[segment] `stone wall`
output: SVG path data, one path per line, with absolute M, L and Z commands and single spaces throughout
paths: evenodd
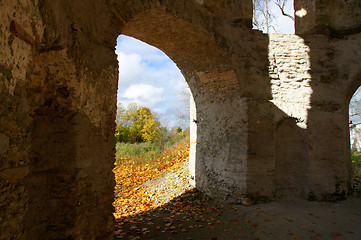
M 340 37 L 351 34 L 357 33 L 361 31 L 361 3 L 357 0 L 346 0 L 348 1 L 340 0 L 327 1 L 321 0 L 295 0 L 296 24 L 296 34 L 319 33 Z M 303 11 L 299 10 L 303 9 Z
M 354 125 L 350 126 L 350 145 L 352 150 L 357 151 L 361 151 L 361 125 L 359 124 L 352 124 Z
M 24 34 L 17 36 L 16 29 L 10 27 L 16 22 L 23 27 L 21 28 L 28 33 L 28 38 L 32 40 L 43 34 L 43 27 L 40 18 L 38 9 L 33 1 L 21 1 L 21 3 L 17 3 L 13 1 L 1 1 L 0 6 L 0 17 L 1 21 L 0 28 L 0 92 L 0 170 L 0 239 L 23 239 L 24 216 L 26 212 L 29 199 L 27 190 L 24 183 L 24 179 L 27 175 L 29 171 L 29 165 L 30 159 L 29 155 L 31 144 L 29 133 L 29 127 L 31 123 L 31 118 L 29 115 L 29 105 L 26 99 L 28 83 L 26 77 L 27 73 L 26 69 L 32 58 L 33 41 L 28 42 L 24 41 Z
M 275 175 L 276 197 L 296 197 L 305 196 L 308 187 L 307 183 L 308 159 L 309 150 L 307 146 L 308 142 L 307 129 L 308 111 L 311 107 L 311 98 L 312 90 L 310 83 L 312 79 L 310 74 L 311 64 L 309 56 L 310 49 L 301 37 L 294 35 L 272 34 L 270 38 L 269 53 L 271 86 L 273 99 L 271 101 L 275 106 L 275 130 L 276 140 L 275 147 L 276 151 L 275 156 Z
M 346 197 L 349 189 L 350 171 L 348 117 L 348 103 L 353 93 L 361 83 L 361 37 L 356 27 L 344 32 L 345 25 L 327 20 L 328 32 L 311 17 L 324 8 L 310 1 L 296 1 L 297 7 L 313 8 L 305 22 L 298 22 L 298 32 L 321 33 L 325 35 L 266 35 L 250 29 L 251 1 L 198 0 L 164 1 L 119 0 L 69 1 L 38 0 L 19 3 L 4 1 L 0 2 L 1 32 L 0 73 L 1 100 L 0 129 L 1 239 L 113 239 L 113 198 L 114 176 L 111 171 L 114 162 L 115 142 L 114 137 L 118 65 L 114 51 L 117 37 L 121 33 L 140 39 L 161 49 L 177 63 L 191 89 L 194 100 L 193 108 L 190 164 L 195 186 L 211 196 L 238 203 L 249 204 L 290 197 L 300 197 L 319 200 L 338 200 Z M 344 37 L 334 39 L 332 31 Z

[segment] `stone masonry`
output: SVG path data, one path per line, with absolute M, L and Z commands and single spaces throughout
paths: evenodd
M 25 0 L 21 1 L 3 0 L 0 4 L 0 185 L 0 239 L 113 239 L 113 213 L 114 176 L 112 172 L 115 150 L 114 138 L 118 65 L 114 51 L 117 37 L 122 34 L 134 37 L 155 46 L 165 52 L 180 68 L 192 92 L 190 171 L 195 187 L 211 196 L 246 205 L 293 197 L 324 201 L 344 199 L 349 194 L 351 173 L 348 109 L 349 100 L 361 83 L 361 6 L 358 0 L 341 1 L 307 0 L 295 0 L 295 11 L 303 9 L 307 14 L 296 18 L 296 35 L 264 34 L 252 28 L 252 0 L 246 0 L 91 0 Z

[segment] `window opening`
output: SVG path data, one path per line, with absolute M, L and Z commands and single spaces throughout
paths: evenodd
M 257 29 L 265 33 L 277 33 L 292 34 L 295 32 L 294 21 L 294 5 L 292 0 L 253 0 L 253 29 Z

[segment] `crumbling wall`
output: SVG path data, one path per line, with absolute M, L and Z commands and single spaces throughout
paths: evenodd
M 192 125 L 196 125 L 196 145 L 194 146 L 196 155 L 194 160 L 192 159 L 195 175 L 195 186 L 199 189 L 212 196 L 234 202 L 241 202 L 242 197 L 246 191 L 247 147 L 247 106 L 246 99 L 240 97 L 238 83 L 235 71 L 228 71 L 219 73 L 209 73 L 199 72 L 194 75 L 185 75 L 189 83 L 193 88 L 193 96 L 195 103 L 196 113 Z
M 333 34 L 319 35 L 266 35 L 250 29 L 251 1 L 198 0 L 176 1 L 104 1 L 59 1 L 41 0 L 16 3 L 9 1 L 1 2 L 1 45 L 4 50 L 0 52 L 1 96 L 0 132 L 1 239 L 111 239 L 113 232 L 113 196 L 114 176 L 112 172 L 115 142 L 114 136 L 117 81 L 117 64 L 114 50 L 117 36 L 122 33 L 135 37 L 161 49 L 177 63 L 191 88 L 195 103 L 192 125 L 197 127 L 192 134 L 191 172 L 196 187 L 212 196 L 234 202 L 249 204 L 281 198 L 299 196 L 320 200 L 332 200 L 344 198 L 348 192 L 350 173 L 348 119 L 348 102 L 360 83 L 360 35 L 341 30 L 345 25 L 334 27 L 344 38 L 332 38 Z M 314 8 L 314 14 L 324 9 L 311 1 L 296 1 L 306 7 Z M 327 31 L 307 31 L 318 25 L 309 17 L 310 23 L 305 22 L 305 32 L 327 33 Z
M 113 166 L 115 140 L 113 135 L 115 110 L 116 106 L 117 64 L 113 46 L 109 47 L 105 44 L 99 47 L 94 38 L 91 42 L 81 34 L 77 24 L 72 24 L 64 9 L 64 5 L 52 1 L 50 6 L 44 1 L 33 1 L 18 3 L 4 0 L 1 4 L 1 34 L 2 38 L 1 75 L 1 164 L 0 174 L 1 178 L 1 239 L 78 239 L 86 236 L 90 239 L 101 239 L 112 238 L 113 226 L 112 208 L 114 179 L 111 170 Z M 76 48 L 75 44 L 80 44 L 84 48 Z
M 274 121 L 276 125 L 275 130 L 276 137 L 275 150 L 275 177 L 276 197 L 282 198 L 287 197 L 296 197 L 305 196 L 308 186 L 307 171 L 308 173 L 308 142 L 307 129 L 308 111 L 311 105 L 310 101 L 312 90 L 310 83 L 312 79 L 310 74 L 311 64 L 309 56 L 310 48 L 305 44 L 303 39 L 295 35 L 275 34 L 270 34 L 269 59 L 270 63 L 269 70 L 272 86 L 272 98 L 271 102 L 275 105 L 276 109 Z
M 309 36 L 305 37 L 305 42 L 310 48 L 310 52 L 311 68 L 310 72 L 312 79 L 311 86 L 312 90 L 311 99 L 311 107 L 308 112 L 308 128 L 310 156 L 310 170 L 309 174 L 310 190 L 309 198 L 314 199 L 332 199 L 343 198 L 347 195 L 350 184 L 350 175 L 351 163 L 350 159 L 348 106 L 352 95 L 357 88 L 350 92 L 351 86 L 355 86 L 354 77 L 359 70 L 360 53 L 360 34 L 355 34 L 341 39 L 322 36 Z M 358 87 L 360 83 L 359 79 L 357 79 Z
M 1 1 L 0 6 L 0 17 L 1 21 L 0 28 L 0 103 L 0 186 L 0 239 L 24 239 L 23 230 L 23 218 L 26 212 L 29 199 L 27 190 L 24 184 L 24 179 L 28 173 L 30 160 L 29 155 L 31 141 L 29 134 L 29 127 L 31 123 L 31 118 L 29 115 L 29 105 L 26 99 L 28 83 L 26 77 L 27 73 L 26 68 L 32 57 L 32 52 L 34 41 L 43 31 L 43 27 L 41 23 L 36 1 L 23 1 L 19 2 L 9 1 Z
M 296 14 L 295 24 L 296 26 L 296 34 L 306 34 L 319 33 L 339 37 L 357 33 L 361 31 L 361 3 L 357 0 L 335 0 L 331 1 L 317 0 L 295 0 L 294 7 Z
M 355 151 L 360 151 L 361 149 L 361 128 L 360 130 L 361 125 L 359 124 L 354 124 L 350 126 L 350 145 L 352 150 Z
M 41 53 L 32 59 L 28 71 L 28 96 L 32 120 L 30 131 L 31 140 L 29 173 L 25 179 L 25 184 L 29 199 L 28 208 L 24 217 L 25 234 L 27 238 L 35 239 L 40 237 L 38 233 L 47 232 L 48 239 L 59 239 L 78 238 L 90 233 L 95 238 L 105 238 L 110 237 L 111 225 L 102 225 L 113 220 L 111 213 L 112 209 L 114 180 L 111 175 L 112 171 L 115 140 L 113 135 L 106 133 L 114 130 L 115 100 L 104 95 L 105 92 L 116 92 L 114 78 L 116 78 L 116 65 L 105 69 L 96 76 L 96 72 L 77 71 L 74 63 L 65 49 Z M 88 80 L 81 83 L 78 78 Z
M 270 73 L 272 85 L 273 102 L 281 111 L 276 118 L 277 126 L 276 162 L 275 166 L 276 174 L 276 196 L 303 196 L 310 199 L 327 200 L 332 200 L 345 198 L 349 190 L 350 182 L 350 170 L 348 116 L 348 106 L 350 98 L 360 84 L 360 80 L 357 76 L 359 69 L 359 54 L 360 44 L 356 42 L 360 35 L 356 34 L 340 39 L 323 36 L 300 36 L 274 34 L 270 36 Z

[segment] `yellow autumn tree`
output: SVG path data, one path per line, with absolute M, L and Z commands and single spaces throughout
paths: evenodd
M 117 126 L 115 135 L 120 142 L 129 142 L 133 143 L 138 142 L 152 142 L 156 141 L 160 139 L 160 134 L 161 126 L 159 122 L 151 112 L 149 108 L 137 105 L 136 103 L 131 103 L 126 110 L 122 108 L 122 105 L 118 106 L 117 117 Z

